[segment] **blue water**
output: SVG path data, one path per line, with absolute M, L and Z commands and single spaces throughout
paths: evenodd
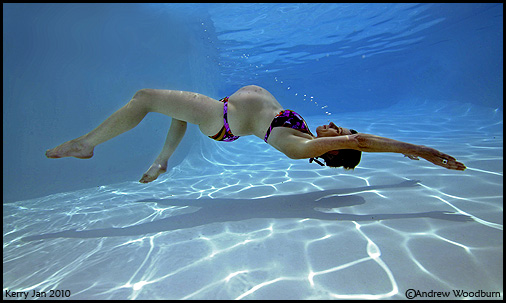
M 4 64 L 3 158 L 4 300 L 14 292 L 33 291 L 50 294 L 51 290 L 68 290 L 71 299 L 262 299 L 405 298 L 409 290 L 450 292 L 449 298 L 503 297 L 503 4 L 299 4 L 3 4 Z M 250 83 L 268 89 L 282 105 L 303 114 L 311 129 L 329 121 L 364 132 L 436 148 L 455 157 L 469 168 L 463 172 L 445 170 L 423 160 L 413 161 L 396 154 L 363 154 L 361 164 L 353 171 L 323 168 L 303 160 L 291 160 L 255 137 L 244 137 L 233 143 L 212 142 L 192 125 L 169 163 L 169 171 L 148 185 L 137 182 L 161 150 L 171 120 L 166 116 L 151 113 L 134 129 L 97 147 L 91 160 L 44 158 L 45 150 L 90 131 L 131 98 L 141 87 L 195 91 L 219 99 Z

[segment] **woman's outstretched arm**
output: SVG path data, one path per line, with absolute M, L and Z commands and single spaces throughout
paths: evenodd
M 418 160 L 418 156 L 434 164 L 448 169 L 459 170 L 465 170 L 466 166 L 462 163 L 458 162 L 454 157 L 443 153 L 435 149 L 426 146 L 413 144 L 399 141 L 383 137 L 367 134 L 355 134 L 356 138 L 351 140 L 355 141 L 357 145 L 356 149 L 365 152 L 386 152 L 401 153 L 413 160 Z
M 290 134 L 272 145 L 284 153 L 289 157 L 295 159 L 300 159 L 316 157 L 320 156 L 331 150 L 348 149 L 358 150 L 364 152 L 384 152 L 401 153 L 412 159 L 416 160 L 420 157 L 434 164 L 448 169 L 459 170 L 466 170 L 465 165 L 459 162 L 453 157 L 426 146 L 413 144 L 369 134 L 361 133 L 351 135 L 346 135 L 331 137 L 321 137 L 310 139 L 296 135 Z

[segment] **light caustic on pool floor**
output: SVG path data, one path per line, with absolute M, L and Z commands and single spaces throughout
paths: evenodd
M 205 139 L 180 165 L 149 185 L 130 182 L 4 204 L 4 289 L 15 291 L 69 289 L 74 299 L 246 299 L 405 298 L 405 292 L 410 289 L 425 291 L 479 290 L 502 293 L 502 114 L 463 106 L 428 108 L 422 105 L 367 113 L 354 113 L 340 118 L 339 125 L 355 127 L 361 131 L 433 147 L 454 156 L 469 167 L 465 172 L 447 171 L 423 160 L 413 161 L 396 154 L 363 154 L 361 164 L 352 172 L 320 167 L 303 160 L 291 160 L 256 138 L 245 137 L 229 145 Z M 327 122 L 328 117 L 308 117 L 311 128 Z

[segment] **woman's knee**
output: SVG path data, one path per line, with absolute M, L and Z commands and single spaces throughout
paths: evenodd
M 153 93 L 153 89 L 139 89 L 134 95 L 132 99 L 133 100 L 148 100 L 150 95 L 154 94 Z
M 153 89 L 141 89 L 136 92 L 132 98 L 129 103 L 129 106 L 135 107 L 141 109 L 148 111 L 151 111 L 151 101 L 153 93 Z

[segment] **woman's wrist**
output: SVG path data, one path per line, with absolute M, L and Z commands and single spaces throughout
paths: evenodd
M 422 158 L 426 158 L 424 157 L 427 156 L 429 148 L 427 146 L 421 145 L 415 145 L 416 147 L 415 155 Z

